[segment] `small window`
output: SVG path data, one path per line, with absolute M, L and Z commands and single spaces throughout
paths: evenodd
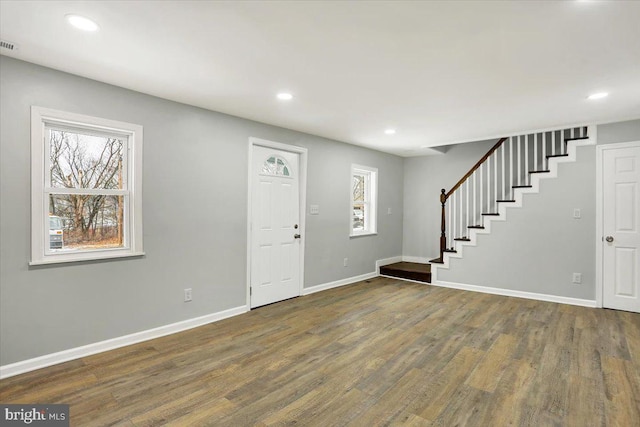
M 351 225 L 351 229 L 350 236 L 356 236 L 370 234 L 375 234 L 377 230 L 377 169 L 365 166 L 356 165 L 352 165 L 351 172 L 351 205 L 350 209 Z
M 135 125 L 36 107 L 32 107 L 32 247 L 31 265 L 141 255 L 142 251 L 141 161 L 142 145 L 142 127 Z
M 261 173 L 265 175 L 270 175 L 290 177 L 290 169 L 285 160 L 278 156 L 271 156 L 264 162 L 262 168 Z

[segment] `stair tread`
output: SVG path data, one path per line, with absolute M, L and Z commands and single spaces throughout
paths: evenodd
M 458 252 L 454 249 L 446 249 L 442 252 L 452 253 L 456 253 Z
M 479 225 L 470 225 L 472 226 L 467 226 L 467 228 L 474 229 L 483 229 L 486 227 Z
M 381 271 L 384 269 L 386 270 L 407 271 L 421 273 L 430 273 L 430 264 L 426 264 L 409 262 L 400 262 L 391 264 L 380 267 Z
M 518 188 L 532 188 L 532 185 L 515 185 L 517 186 L 513 186 L 511 187 L 515 189 Z
M 471 239 L 467 238 L 454 238 L 454 241 L 471 241 Z
M 529 171 L 530 174 L 541 173 L 548 173 L 551 171 L 549 170 L 535 170 L 533 171 Z
M 564 140 L 565 142 L 569 141 L 578 140 L 582 140 L 589 139 L 589 136 L 584 136 L 582 137 L 567 138 Z
M 480 215 L 485 216 L 498 216 L 501 214 L 497 213 L 483 213 Z
M 382 275 L 423 282 L 426 283 L 431 283 L 431 270 L 430 272 L 431 265 L 427 264 L 408 262 L 399 262 L 397 263 L 391 264 L 380 267 L 380 274 Z M 438 262 L 436 259 L 430 262 Z
M 547 155 L 546 157 L 547 159 L 552 158 L 563 157 L 567 157 L 570 155 L 568 154 L 555 154 L 553 155 Z
M 498 200 L 495 202 L 500 203 L 515 203 L 515 200 L 511 199 L 507 200 Z

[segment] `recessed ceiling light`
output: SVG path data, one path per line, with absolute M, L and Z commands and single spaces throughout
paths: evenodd
M 600 93 L 595 93 L 588 96 L 588 99 L 591 100 L 595 100 L 604 98 L 608 96 L 609 94 L 606 92 L 598 92 Z
M 396 133 L 396 130 L 394 129 L 387 129 L 383 132 L 388 135 L 392 135 Z
M 277 98 L 281 100 L 291 100 L 293 97 L 294 96 L 290 93 L 283 92 L 277 94 Z
M 73 14 L 69 14 L 65 16 L 67 21 L 73 26 L 78 29 L 89 32 L 93 32 L 98 30 L 99 26 L 92 20 L 85 17 Z

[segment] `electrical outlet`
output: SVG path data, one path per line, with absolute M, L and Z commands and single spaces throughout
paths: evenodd
M 580 273 L 573 273 L 572 278 L 572 283 L 575 284 L 581 284 L 582 282 L 582 274 Z
M 184 291 L 184 302 L 191 302 L 192 300 L 192 288 L 185 288 Z
M 573 218 L 576 219 L 580 219 L 581 217 L 581 209 L 577 208 L 576 207 L 573 211 Z
M 392 214 L 392 209 L 390 206 L 387 211 L 387 214 L 390 215 Z
M 348 258 L 344 258 L 343 264 L 345 268 L 346 267 L 348 266 Z

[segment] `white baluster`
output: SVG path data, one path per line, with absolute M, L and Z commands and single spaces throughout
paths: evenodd
M 534 134 L 534 165 L 533 169 L 536 170 L 543 169 L 538 167 L 538 133 Z
M 466 213 L 465 232 L 465 237 L 467 234 L 468 227 L 470 224 L 470 186 L 469 177 L 466 182 L 466 202 L 465 207 L 466 205 Z
M 509 176 L 508 187 L 511 192 L 511 188 L 514 184 L 513 175 L 513 137 L 510 137 L 509 152 Z
M 451 221 L 452 233 L 451 246 L 455 248 L 455 238 L 457 234 L 456 232 L 457 220 L 456 213 L 457 215 L 457 192 L 461 189 L 458 189 L 452 196 L 452 223 Z
M 543 132 L 542 135 L 542 156 L 543 162 L 546 162 L 546 165 L 544 165 L 548 170 L 548 161 L 546 157 L 547 150 L 546 147 L 546 132 Z
M 460 237 L 464 237 L 465 233 L 465 231 L 463 227 L 463 197 L 463 193 L 464 192 L 460 191 L 459 198 L 460 203 L 459 206 L 460 206 L 459 213 L 459 220 L 460 224 L 459 229 L 459 235 Z
M 554 130 L 552 133 L 552 155 L 556 155 L 557 154 L 556 145 L 556 133 Z
M 529 137 L 528 135 L 524 135 L 525 146 L 524 147 L 525 154 L 524 159 L 524 172 L 523 170 L 524 182 L 526 185 L 530 184 L 529 175 L 530 166 L 529 165 Z
M 475 225 L 477 212 L 477 171 L 474 171 L 473 176 L 473 184 L 472 197 L 473 201 L 472 218 L 473 224 L 469 224 L 471 225 Z
M 445 245 L 445 249 L 450 248 L 453 241 L 452 219 L 453 201 L 452 199 L 449 204 L 449 208 L 447 214 L 448 214 L 447 227 L 447 245 Z
M 476 215 L 480 216 L 479 221 L 482 222 L 482 219 L 481 214 L 483 210 L 483 202 L 484 196 L 483 198 L 484 181 L 483 172 L 485 164 L 481 164 L 479 170 L 478 169 L 479 175 L 480 186 L 479 203 L 479 209 L 475 211 Z
M 498 212 L 498 153 L 496 152 L 492 154 L 494 154 L 493 161 L 493 198 L 496 209 L 495 212 Z M 503 149 L 501 145 L 499 149 Z
M 505 173 L 506 167 L 505 158 L 506 144 L 503 143 L 502 147 L 501 148 L 501 166 L 502 172 L 501 176 L 502 184 L 502 199 L 506 199 L 506 177 Z
M 521 185 L 521 137 L 519 134 L 516 145 L 517 153 L 516 151 L 517 179 L 517 185 Z

